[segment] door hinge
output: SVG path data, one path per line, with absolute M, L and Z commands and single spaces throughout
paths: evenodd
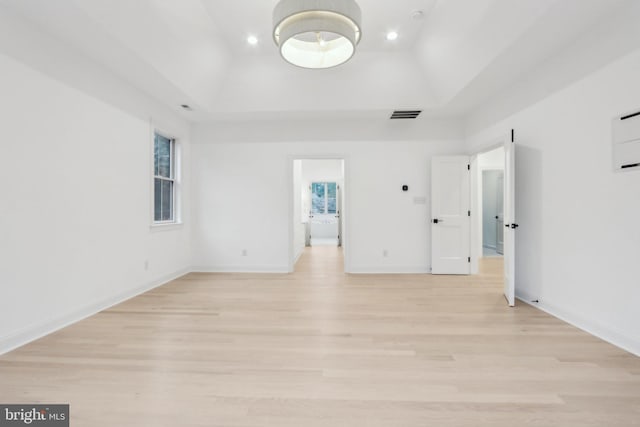
M 468 169 L 470 172 L 470 164 L 468 164 Z
M 471 216 L 471 212 L 469 209 L 468 214 L 469 218 Z
M 514 143 L 515 141 L 515 132 L 513 128 L 511 131 L 511 142 Z
M 509 226 L 513 229 L 515 229 L 519 227 L 519 224 L 514 224 L 516 223 L 512 224 Z
M 471 257 L 468 257 L 468 261 L 470 264 L 471 260 Z

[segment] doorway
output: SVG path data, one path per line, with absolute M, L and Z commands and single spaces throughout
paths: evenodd
M 503 270 L 504 266 L 503 260 L 504 252 L 504 210 L 505 188 L 504 182 L 505 164 L 505 151 L 503 146 L 500 146 L 479 154 L 475 158 L 476 174 L 474 197 L 476 205 L 475 210 L 478 214 L 474 222 L 475 235 L 473 252 L 478 260 L 478 270 L 482 269 L 483 265 L 491 264 L 493 269 Z
M 477 223 L 479 232 L 478 247 L 474 249 L 480 259 L 489 258 L 503 257 L 504 251 L 504 186 L 505 152 L 503 147 L 499 147 L 492 150 L 479 154 L 476 161 L 478 172 L 478 219 Z
M 290 271 L 294 271 L 296 264 L 303 254 L 307 257 L 322 257 L 324 253 L 342 257 L 345 240 L 346 205 L 345 192 L 345 160 L 340 158 L 301 158 L 292 160 L 293 168 L 293 175 L 291 216 L 291 260 Z
M 471 269 L 473 274 L 489 270 L 503 276 L 504 295 L 510 307 L 515 305 L 515 232 L 518 226 L 515 220 L 515 151 L 514 130 L 498 139 L 493 146 L 473 156 L 471 161 L 472 179 L 471 191 L 472 211 L 477 213 L 473 219 L 471 227 L 472 262 Z
M 484 169 L 482 173 L 481 197 L 482 203 L 481 213 L 482 217 L 482 253 L 483 257 L 501 257 L 504 253 L 504 169 Z

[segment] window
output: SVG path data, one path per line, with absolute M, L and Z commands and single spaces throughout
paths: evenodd
M 172 223 L 176 222 L 176 212 L 175 208 L 176 190 L 175 157 L 175 140 L 155 133 L 154 138 L 154 223 Z
M 337 184 L 334 182 L 320 182 L 318 183 L 312 183 L 312 214 L 337 214 Z

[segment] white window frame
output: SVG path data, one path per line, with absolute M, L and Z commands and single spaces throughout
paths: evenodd
M 181 163 L 181 147 L 178 139 L 171 134 L 155 128 L 152 133 L 151 144 L 151 224 L 152 228 L 160 229 L 169 229 L 173 226 L 182 226 L 181 215 L 181 193 L 180 189 Z M 155 183 L 156 179 L 173 182 L 173 204 L 172 208 L 173 216 L 171 220 L 155 221 Z M 156 134 L 171 141 L 170 152 L 170 178 L 159 176 L 155 174 L 155 140 Z
M 337 203 L 337 199 L 338 183 L 334 181 L 315 181 L 311 183 L 312 196 L 311 201 L 311 213 L 318 215 L 332 215 L 337 214 L 337 204 L 336 207 L 336 213 L 329 213 L 329 198 L 328 196 L 329 190 L 328 188 L 329 184 L 336 184 L 336 203 Z M 314 184 L 324 184 L 324 212 L 318 213 L 313 212 L 313 188 Z

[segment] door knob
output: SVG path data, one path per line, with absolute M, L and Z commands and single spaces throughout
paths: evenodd
M 433 219 L 433 223 L 436 224 L 441 223 L 439 222 L 444 222 L 443 220 L 439 219 Z

